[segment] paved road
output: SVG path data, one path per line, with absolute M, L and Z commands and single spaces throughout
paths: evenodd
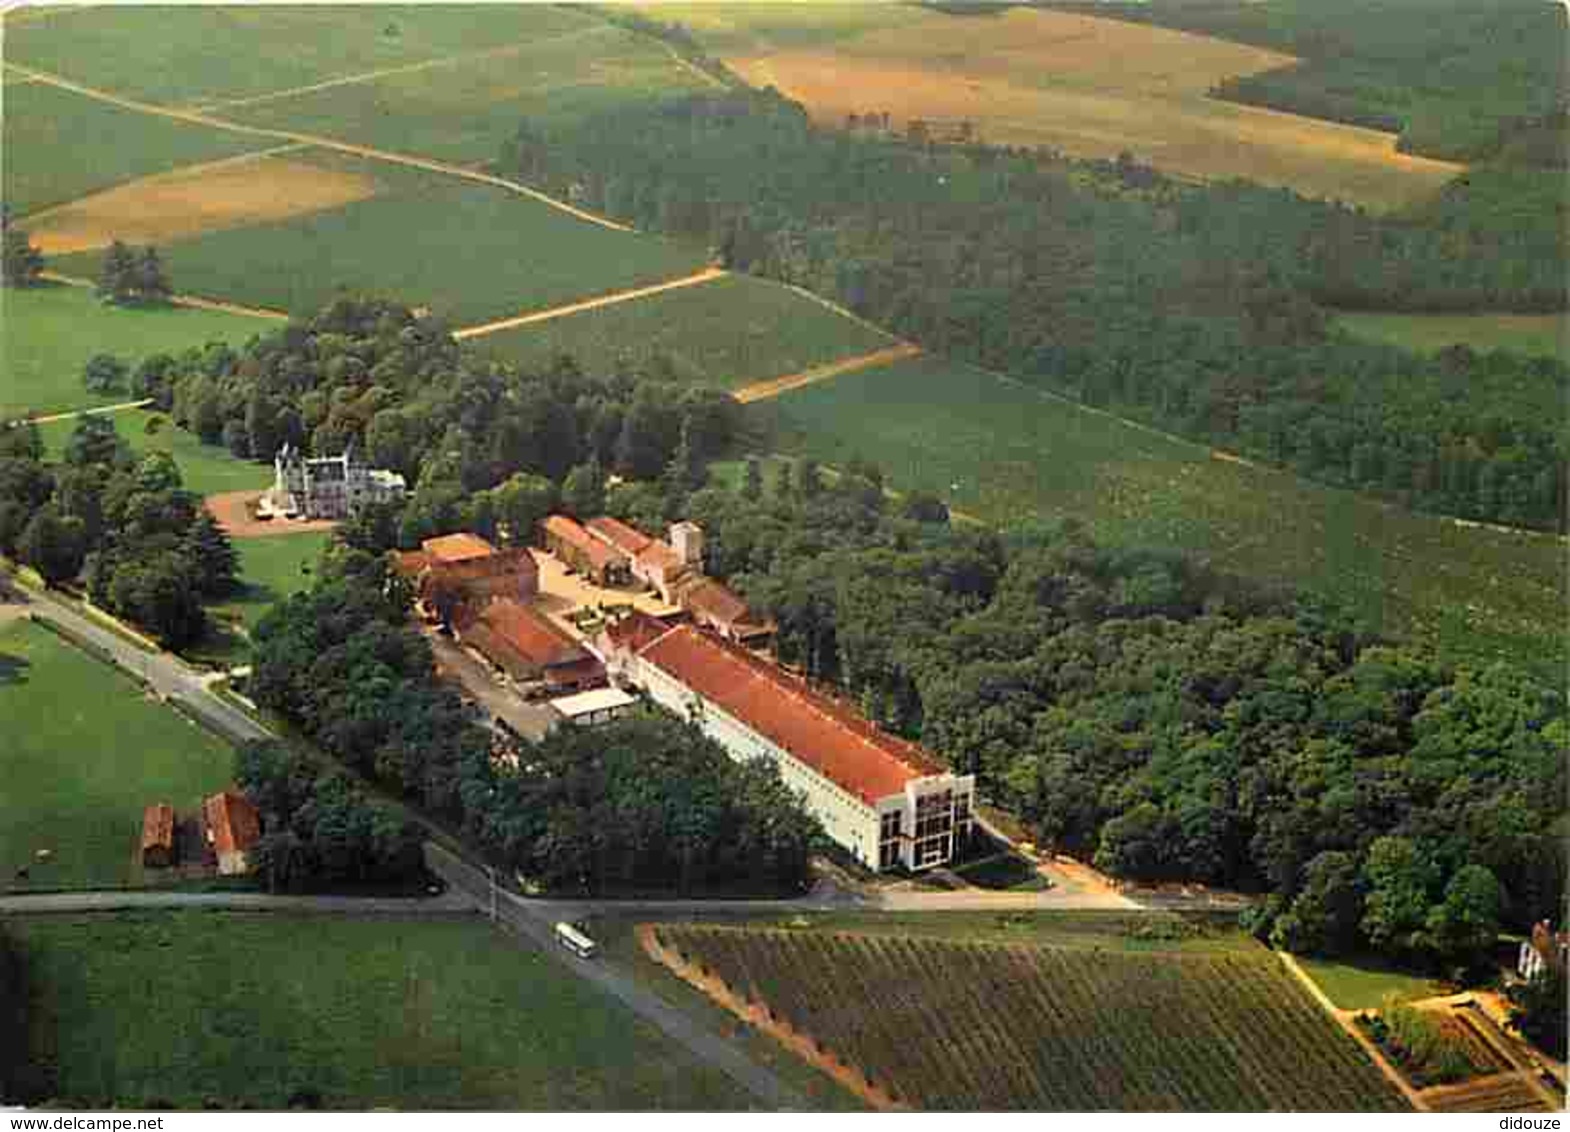
M 109 656 L 115 664 L 139 677 L 161 697 L 175 700 L 218 732 L 234 741 L 244 741 L 271 738 L 271 733 L 208 688 L 201 673 L 171 654 L 145 651 L 108 630 L 48 592 L 28 589 L 20 591 L 36 616 L 52 622 Z
M 140 890 L 73 892 L 0 896 L 0 913 L 27 915 L 126 911 L 150 909 L 196 909 L 345 916 L 372 915 L 422 918 L 433 917 L 473 916 L 476 903 L 466 895 L 450 892 L 431 898 L 394 898 L 288 895 L 273 895 L 257 892 L 193 892 Z
M 802 1111 L 811 1107 L 805 1097 L 782 1082 L 773 1072 L 753 1062 L 732 1045 L 694 1023 L 689 1017 L 625 975 L 595 959 L 581 959 L 561 948 L 554 938 L 553 924 L 566 916 L 561 903 L 531 901 L 493 887 L 486 873 L 430 842 L 426 843 L 426 863 L 455 890 L 470 895 L 487 915 L 494 909 L 496 921 L 534 944 L 580 977 L 591 982 L 690 1051 L 696 1058 L 717 1068 L 754 1095 L 767 1108 L 777 1111 Z
M 542 703 L 525 701 L 508 687 L 498 684 L 490 670 L 449 638 L 433 631 L 422 631 L 442 669 L 458 681 L 464 693 L 494 719 L 500 719 L 525 738 L 537 742 L 542 740 L 556 719 L 554 713 Z

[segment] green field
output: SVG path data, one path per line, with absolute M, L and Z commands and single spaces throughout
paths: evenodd
M 964 942 L 896 935 L 660 924 L 659 940 L 817 1043 L 820 1049 L 858 1070 L 900 1104 L 917 1109 L 1067 1111 L 1403 1111 L 1406 1103 L 1351 1041 L 1265 948 L 1166 952 Z
M 696 35 L 712 55 L 752 54 L 779 50 L 829 46 L 843 39 L 918 22 L 922 14 L 917 6 L 879 0 L 849 4 L 838 0 L 794 0 L 788 3 L 766 0 L 758 3 L 634 3 L 627 6 L 654 21 L 679 23 Z
M 558 34 L 588 22 L 588 17 L 552 7 L 529 5 L 354 6 L 236 6 L 60 8 L 44 15 L 6 21 L 7 61 L 59 74 L 94 87 L 158 103 L 188 106 L 285 90 L 322 81 Z
M 239 574 L 244 588 L 241 593 L 209 609 L 209 613 L 225 621 L 237 622 L 249 631 L 274 604 L 311 585 L 311 573 L 330 537 L 325 531 L 234 540 L 240 566 Z
M 205 445 L 193 434 L 172 424 L 167 416 L 147 410 L 137 409 L 111 414 L 118 432 L 138 455 L 158 450 L 172 454 L 179 465 L 185 489 L 201 495 L 266 488 L 273 481 L 270 465 L 237 459 L 221 446 Z M 45 423 L 39 429 L 49 458 L 58 459 L 77 424 L 77 420 L 68 418 Z M 146 426 L 156 418 L 160 423 L 150 434 Z
M 179 291 L 311 315 L 344 290 L 385 295 L 414 306 L 426 306 L 460 326 L 689 273 L 705 263 L 704 250 L 655 237 L 609 230 L 500 188 L 339 155 L 319 155 L 308 158 L 374 176 L 385 195 L 286 221 L 218 232 L 177 243 L 164 249 L 171 277 Z M 98 253 L 85 253 L 59 258 L 59 270 L 83 275 L 97 271 Z
M 3 97 L 3 120 L 0 124 L 0 195 L 18 217 L 116 184 L 182 166 L 266 148 L 267 140 L 138 113 L 40 83 L 6 84 Z M 6 51 L 12 56 L 11 32 L 8 25 Z
M 158 1106 L 283 1109 L 296 1093 L 314 1091 L 329 1109 L 476 1110 L 732 1110 L 746 1107 L 749 1099 L 716 1070 L 696 1064 L 661 1035 L 539 954 L 479 921 L 359 920 L 183 912 L 11 920 L 6 929 L 21 940 L 29 969 L 31 1064 L 54 1081 L 53 1093 L 74 1108 Z
M 893 341 L 889 336 L 836 313 L 776 283 L 747 276 L 730 276 L 703 284 L 482 337 L 472 343 L 481 349 L 526 364 L 544 364 L 564 353 L 573 356 L 587 373 L 613 372 L 621 361 L 637 367 L 658 355 L 667 358 L 682 381 L 734 388 L 886 347 Z
M 7 785 L 0 798 L 0 888 L 116 887 L 139 882 L 138 842 L 144 805 L 166 800 L 178 809 L 193 808 L 204 794 L 221 788 L 232 780 L 233 762 L 231 748 L 176 712 L 146 698 L 135 682 L 38 625 L 18 621 L 0 628 L 0 719 L 6 720 L 0 751 L 0 771 Z M 14 878 L 15 867 L 31 863 L 32 876 L 25 883 Z M 34 861 L 38 849 L 53 851 L 49 862 Z
M 61 286 L 4 289 L 0 295 L 0 419 L 23 414 L 41 415 L 127 401 L 129 393 L 101 395 L 88 392 L 83 384 L 82 370 L 90 356 L 111 353 L 131 365 L 156 352 L 174 353 L 219 339 L 238 347 L 250 337 L 274 325 L 241 315 L 179 307 L 126 308 L 101 304 L 88 289 Z
M 1464 344 L 1479 352 L 1502 350 L 1542 356 L 1555 356 L 1570 362 L 1570 341 L 1566 335 L 1566 315 L 1522 315 L 1500 314 L 1466 315 L 1417 315 L 1388 313 L 1340 312 L 1334 320 L 1348 332 L 1358 337 L 1430 354 L 1455 344 Z
M 1346 962 L 1298 956 L 1298 962 L 1338 1008 L 1350 1010 L 1379 1009 L 1391 995 L 1402 1002 L 1448 994 L 1452 989 L 1433 979 L 1375 964 L 1371 961 L 1361 962 Z
M 961 365 L 918 361 L 843 376 L 754 406 L 755 419 L 775 426 L 789 446 L 831 464 L 859 455 L 884 465 L 895 488 L 932 490 L 965 514 L 1004 525 L 1024 520 L 1075 517 L 1104 542 L 1176 547 L 1191 551 L 1217 569 L 1270 582 L 1317 588 L 1352 602 L 1377 628 L 1430 642 L 1449 658 L 1505 658 L 1561 672 L 1564 655 L 1563 542 L 1547 535 L 1502 532 L 1411 514 L 1350 492 L 1315 487 L 1282 472 L 1215 457 L 1208 450 Z
M 462 65 L 391 75 L 377 80 L 231 108 L 223 113 L 247 124 L 306 132 L 391 150 L 461 163 L 493 163 L 523 118 L 569 121 L 617 106 L 708 87 L 708 81 L 679 62 L 656 41 L 597 21 L 497 57 L 477 59 Z

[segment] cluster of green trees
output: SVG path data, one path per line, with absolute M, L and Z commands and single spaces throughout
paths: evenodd
M 104 256 L 96 289 L 99 298 L 117 304 L 166 302 L 172 294 L 172 285 L 156 248 L 152 245 L 143 246 L 138 253 L 118 239 L 113 241 Z
M 1048 5 L 1089 11 L 1096 15 L 1149 23 L 1267 47 L 1296 56 L 1301 62 L 1275 70 L 1223 80 L 1214 91 L 1219 97 L 1399 134 L 1400 150 L 1462 162 L 1496 156 L 1518 132 L 1562 111 L 1565 16 L 1562 6 L 1526 0 L 1502 0 L 1482 6 L 1463 0 L 1194 0 L 1166 5 L 1117 1 L 1088 4 L 1047 0 Z
M 581 186 L 590 205 L 645 226 L 712 242 L 727 265 L 815 289 L 935 350 L 1010 373 L 1082 400 L 1284 465 L 1327 483 L 1379 491 L 1413 507 L 1546 529 L 1562 526 L 1567 485 L 1562 407 L 1570 372 L 1559 360 L 1453 350 L 1437 359 L 1352 339 L 1336 329 L 1326 307 L 1559 310 L 1566 302 L 1559 201 L 1543 184 L 1507 169 L 1475 169 L 1411 216 L 1385 217 L 1248 184 L 1184 186 L 1132 161 L 1075 163 L 991 148 L 930 150 L 890 140 L 856 139 L 814 130 L 800 107 L 771 92 L 732 91 L 673 99 L 599 118 L 571 130 L 526 122 L 507 157 L 531 179 L 554 187 Z
M 145 626 L 169 648 L 180 649 L 200 640 L 210 628 L 202 602 L 231 593 L 236 585 L 237 558 L 227 536 L 196 496 L 182 489 L 179 467 L 170 455 L 158 451 L 136 459 L 108 416 L 82 416 L 58 464 L 45 463 L 41 437 L 32 423 L 17 423 L 0 427 L 0 551 L 35 568 L 49 586 L 69 583 L 82 574 L 96 604 Z
M 236 780 L 264 818 L 264 833 L 249 856 L 255 872 L 266 880 L 270 890 L 295 891 L 396 886 L 404 889 L 426 877 L 422 851 L 423 832 L 390 802 L 369 796 L 342 772 L 322 771 L 296 750 L 268 741 L 245 743 L 236 755 Z
M 14 222 L 8 206 L 0 201 L 0 285 L 21 287 L 30 286 L 36 283 L 44 267 L 44 257 L 32 242 L 28 233 Z
M 686 512 L 706 528 L 706 566 L 778 620 L 781 658 L 854 693 L 869 716 L 943 754 L 958 771 L 978 774 L 982 792 L 1029 821 L 1038 840 L 1128 878 L 1194 881 L 1267 892 L 1257 929 L 1299 949 L 1332 953 L 1361 947 L 1464 963 L 1502 922 L 1520 926 L 1557 913 L 1565 882 L 1562 754 L 1570 737 L 1562 692 L 1509 665 L 1452 670 L 1419 648 L 1377 642 L 1325 603 L 1249 590 L 1170 554 L 1099 547 L 1071 523 L 998 535 L 946 524 L 919 499 L 891 514 L 875 469 L 856 463 L 828 484 L 809 469 L 742 493 L 709 488 L 692 494 Z
M 561 500 L 576 511 L 593 514 L 607 476 L 656 477 L 678 455 L 693 461 L 712 458 L 732 443 L 738 424 L 737 404 L 724 392 L 681 385 L 667 366 L 655 363 L 646 371 L 585 375 L 567 358 L 536 373 L 460 350 L 443 323 L 384 301 L 343 299 L 313 317 L 252 340 L 239 352 L 218 344 L 174 358 L 164 355 L 146 359 L 133 372 L 132 392 L 152 398 L 179 425 L 243 458 L 270 459 L 285 442 L 330 455 L 353 445 L 371 464 L 401 472 L 414 486 L 410 505 L 400 512 L 398 538 L 406 547 L 432 535 L 465 528 L 529 541 L 533 519 Z
M 537 744 L 490 735 L 448 687 L 435 681 L 429 644 L 407 624 L 409 592 L 380 555 L 361 548 L 371 536 L 363 523 L 349 531 L 350 545 L 326 556 L 313 589 L 273 608 L 257 628 L 250 689 L 257 702 L 286 716 L 319 744 L 353 769 L 459 829 L 494 861 L 558 891 L 670 889 L 685 893 L 729 889 L 791 894 L 804 888 L 816 827 L 770 767 L 737 765 L 691 724 L 655 714 L 588 731 L 563 729 Z M 258 801 L 267 812 L 295 812 L 293 852 L 310 824 L 320 839 L 321 788 L 309 804 L 294 783 L 305 777 L 285 756 L 273 755 L 263 770 L 250 766 L 243 781 L 259 783 Z

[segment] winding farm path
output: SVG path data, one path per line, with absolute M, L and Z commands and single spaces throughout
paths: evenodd
M 432 159 L 394 152 L 302 132 L 241 124 L 199 111 L 159 106 L 73 81 L 49 72 L 7 63 L 4 68 L 7 72 L 131 111 L 203 127 L 316 147 L 498 187 L 536 201 L 588 223 L 611 230 L 632 233 L 636 229 L 567 203 L 522 183 L 495 175 Z
M 654 284 L 614 292 L 567 304 L 460 329 L 453 332 L 454 339 L 463 340 L 482 336 L 518 327 L 551 320 L 714 281 L 730 274 L 724 269 L 713 265 L 692 274 Z
M 910 342 L 900 344 L 795 373 L 750 384 L 734 391 L 733 396 L 738 403 L 745 404 L 770 399 L 790 391 L 864 369 L 887 365 L 919 356 L 923 353 L 922 348 Z
M 290 317 L 286 312 L 265 308 L 244 305 L 187 294 L 170 295 L 167 301 L 173 305 L 278 321 L 287 321 Z M 40 272 L 40 277 L 48 281 L 77 288 L 91 288 L 97 286 L 93 280 L 64 274 L 50 270 Z

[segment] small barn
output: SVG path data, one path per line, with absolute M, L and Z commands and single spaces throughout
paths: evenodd
M 169 868 L 175 863 L 175 815 L 172 805 L 163 802 L 145 807 L 141 843 L 141 860 L 144 868 Z
M 233 789 L 206 798 L 203 804 L 203 822 L 206 840 L 216 857 L 219 874 L 224 875 L 241 875 L 249 870 L 248 853 L 261 837 L 261 822 L 256 808 L 243 794 Z

